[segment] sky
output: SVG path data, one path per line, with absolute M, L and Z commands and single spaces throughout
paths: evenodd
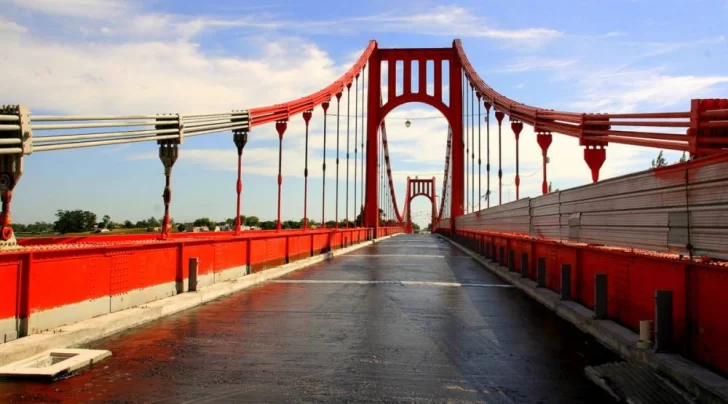
M 137 114 L 212 112 L 254 108 L 298 98 L 326 87 L 350 67 L 373 38 L 381 48 L 450 47 L 454 38 L 461 39 L 472 65 L 490 86 L 517 101 L 545 108 L 583 112 L 688 111 L 691 98 L 725 98 L 728 94 L 728 0 L 492 1 L 371 1 L 354 3 L 341 1 L 259 2 L 224 0 L 201 3 L 189 0 L 0 0 L 0 47 L 4 48 L 0 78 L 0 104 L 27 104 L 34 114 Z M 164 171 L 153 142 L 130 145 L 35 153 L 25 158 L 25 171 L 13 195 L 12 210 L 14 222 L 53 221 L 57 209 L 85 209 L 115 221 L 136 220 L 163 214 Z M 206 216 L 221 221 L 235 215 L 236 154 L 231 132 L 185 139 L 172 175 L 172 216 L 179 222 Z M 408 104 L 395 109 L 386 119 L 395 187 L 401 205 L 407 176 L 435 177 L 440 195 L 448 124 L 438 111 L 425 104 Z M 253 129 L 244 153 L 242 213 L 275 220 L 276 212 L 277 137 L 273 125 Z M 304 120 L 293 117 L 284 139 L 282 219 L 299 220 L 303 215 Z M 554 188 L 563 189 L 590 183 L 590 174 L 576 140 L 554 135 L 548 172 Z M 601 179 L 647 169 L 658 150 L 610 144 Z M 309 218 L 321 219 L 322 110 L 314 111 L 310 137 Z M 533 131 L 527 125 L 521 136 L 521 196 L 538 196 L 541 187 L 540 154 Z M 514 137 L 508 128 L 503 134 L 504 201 L 514 200 Z M 335 133 L 330 129 L 327 142 L 326 220 L 335 216 Z M 416 223 L 428 224 L 429 200 L 419 196 L 411 204 Z M 341 149 L 339 217 L 345 218 L 345 152 Z M 681 155 L 667 151 L 667 162 L 677 161 Z M 349 198 L 349 217 L 353 219 L 353 192 Z M 345 121 L 342 117 L 341 143 L 345 144 Z M 335 119 L 329 116 L 329 129 L 335 127 Z M 485 166 L 483 162 L 483 190 L 485 194 Z

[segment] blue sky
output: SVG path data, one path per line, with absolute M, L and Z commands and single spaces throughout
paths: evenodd
M 589 112 L 688 110 L 690 98 L 728 96 L 728 1 L 655 1 L 633 0 L 593 1 L 388 1 L 347 2 L 337 1 L 277 2 L 218 1 L 208 2 L 157 0 L 144 2 L 117 0 L 0 0 L 0 46 L 4 47 L 1 104 L 27 104 L 35 114 L 214 112 L 248 108 L 281 102 L 313 92 L 332 82 L 352 64 L 371 38 L 382 47 L 446 47 L 460 37 L 472 63 L 487 83 L 511 98 L 540 107 Z M 88 209 L 118 221 L 162 215 L 163 170 L 154 144 L 36 153 L 26 158 L 24 173 L 13 198 L 13 217 L 16 222 L 52 221 L 57 209 Z M 172 215 L 180 221 L 206 216 L 219 220 L 235 215 L 235 153 L 230 132 L 187 139 L 174 170 Z M 396 109 L 387 121 L 397 192 L 402 198 L 406 175 L 435 176 L 441 185 L 447 126 L 436 110 L 416 103 Z M 275 218 L 277 147 L 272 126 L 255 129 L 245 150 L 243 213 L 267 219 Z M 285 137 L 283 219 L 298 219 L 302 216 L 303 120 L 294 118 Z M 550 150 L 549 175 L 556 189 L 589 183 L 589 174 L 576 141 L 557 137 Z M 610 144 L 602 179 L 647 168 L 658 151 Z M 521 139 L 522 196 L 538 195 L 540 188 L 539 151 L 532 131 L 526 127 Z M 312 128 L 310 217 L 320 219 L 321 110 L 315 111 Z M 513 183 L 513 135 L 507 130 L 504 134 L 504 184 Z M 333 168 L 327 172 L 327 218 L 334 217 Z M 428 210 L 425 198 L 413 201 L 413 213 Z M 333 140 L 328 141 L 328 167 L 333 167 Z M 513 187 L 505 187 L 504 198 L 514 197 Z M 420 225 L 428 222 L 426 215 L 415 215 Z M 404 129 L 403 120 L 412 119 L 412 128 Z M 668 161 L 678 160 L 679 154 L 667 153 Z M 340 216 L 345 216 L 342 192 Z

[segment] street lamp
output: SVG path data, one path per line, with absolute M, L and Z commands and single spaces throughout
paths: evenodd
M 409 128 L 411 125 L 411 123 L 409 119 L 407 119 L 405 123 L 406 128 Z

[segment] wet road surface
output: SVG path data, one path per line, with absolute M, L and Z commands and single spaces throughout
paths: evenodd
M 385 402 L 594 403 L 611 402 L 607 395 L 585 378 L 583 367 L 617 359 L 595 341 L 507 284 L 443 240 L 426 234 L 396 237 L 203 306 L 197 307 L 91 344 L 90 348 L 110 349 L 114 355 L 93 368 L 54 383 L 0 381 L 0 402 L 143 402 L 150 403 L 273 402 Z

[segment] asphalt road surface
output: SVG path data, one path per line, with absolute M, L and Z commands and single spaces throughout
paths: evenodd
M 395 237 L 200 307 L 194 308 L 97 342 L 88 347 L 112 350 L 114 356 L 69 378 L 51 383 L 0 381 L 0 402 L 210 403 L 215 402 L 383 402 L 594 403 L 611 402 L 608 396 L 584 377 L 583 367 L 618 359 L 592 339 L 507 284 L 443 240 L 427 234 Z

